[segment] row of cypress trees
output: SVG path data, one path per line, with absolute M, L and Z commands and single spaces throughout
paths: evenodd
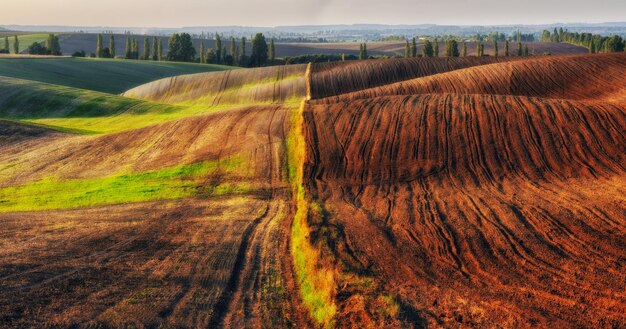
M 163 56 L 162 38 L 154 36 L 151 44 L 149 36 L 143 38 L 143 53 L 140 57 L 139 40 L 135 38 L 127 37 L 124 58 L 128 59 L 159 60 L 190 62 L 197 60 L 201 63 L 246 66 L 262 66 L 268 63 L 273 64 L 275 60 L 275 47 L 273 38 L 268 45 L 262 33 L 258 33 L 252 40 L 252 53 L 249 57 L 246 52 L 246 38 L 242 37 L 238 45 L 234 37 L 230 37 L 230 47 L 228 51 L 223 45 L 221 36 L 216 33 L 215 49 L 206 47 L 204 39 L 200 44 L 199 55 L 193 44 L 191 36 L 187 33 L 175 33 L 168 40 L 169 51 L 166 57 Z M 100 58 L 115 58 L 116 54 L 114 34 L 109 35 L 109 47 L 104 47 L 102 34 L 97 34 L 95 57 Z

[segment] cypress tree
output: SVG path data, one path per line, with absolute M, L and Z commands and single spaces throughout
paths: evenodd
M 422 52 L 424 57 L 432 57 L 433 55 L 433 47 L 431 42 L 429 41 L 431 40 L 427 40 L 424 42 L 424 46 Z
M 125 58 L 127 59 L 131 59 L 132 57 L 131 40 L 132 39 L 128 36 L 126 37 L 125 50 Z
M 143 53 L 143 60 L 149 60 L 149 58 L 150 52 L 149 54 L 150 48 L 149 39 L 148 37 L 144 37 L 144 43 L 143 48 L 144 46 Z
M 158 61 L 162 61 L 163 59 L 163 54 L 162 49 L 163 51 L 162 43 L 163 39 L 161 38 L 159 38 L 157 52 L 157 59 Z
M 232 37 L 230 39 L 230 54 L 233 58 L 233 60 L 236 56 L 236 46 L 235 39 L 236 38 Z
M 153 38 L 152 51 L 152 60 L 154 61 L 158 60 L 158 39 L 155 35 Z
M 528 56 L 529 54 L 529 50 L 528 45 L 525 45 L 524 48 L 524 56 Z
M 341 56 L 341 61 L 344 62 L 345 62 L 345 53 L 342 53 Z
M 270 40 L 269 51 L 269 56 L 270 64 L 273 64 L 275 59 L 275 49 L 274 40 L 272 39 Z
M 481 57 L 482 56 L 481 53 L 481 44 L 482 43 L 478 42 L 476 44 L 476 55 L 477 57 Z
M 103 53 L 102 34 L 100 32 L 97 36 L 96 54 L 96 57 L 101 58 L 103 54 Z
M 240 42 L 241 44 L 240 52 L 240 56 L 239 61 L 238 60 L 240 66 L 245 66 L 247 65 L 246 50 L 246 38 L 244 37 L 242 37 Z
M 439 51 L 438 38 L 435 38 L 434 43 L 434 50 L 433 48 L 434 55 L 435 57 L 439 57 Z
M 467 56 L 467 43 L 466 45 L 465 41 L 463 41 L 462 50 L 462 56 L 465 57 Z
M 264 66 L 266 64 L 268 57 L 268 48 L 265 37 L 262 33 L 257 33 L 254 37 L 252 41 L 252 49 L 250 62 L 251 62 L 253 66 L 258 67 Z
M 220 35 L 216 33 L 216 63 L 219 64 L 222 62 L 222 48 L 221 39 Z
M 364 56 L 363 55 L 363 45 L 362 43 L 358 46 L 360 46 L 359 53 L 359 57 L 358 55 L 359 60 L 362 60 Z
M 417 47 L 416 40 L 415 36 L 412 40 L 412 44 L 411 55 L 413 57 L 417 57 Z
M 363 55 L 364 59 L 368 59 L 368 57 L 367 46 L 365 42 L 363 45 Z
M 410 48 L 408 39 L 406 40 L 405 49 L 404 58 L 409 58 L 410 54 Z
M 204 40 L 201 41 L 200 50 L 200 63 L 206 63 L 206 51 L 205 44 Z
M 509 50 L 509 41 L 508 38 L 505 42 L 504 56 L 508 57 L 510 55 Z
M 135 60 L 139 59 L 139 43 L 137 38 L 136 37 L 133 41 L 133 56 Z
M 19 54 L 19 40 L 17 35 L 15 35 L 14 38 L 14 45 L 13 43 L 14 52 L 15 54 Z
M 180 55 L 181 49 L 180 35 L 177 33 L 175 33 L 169 38 L 168 43 L 169 49 L 167 57 L 167 60 L 172 61 L 176 61 L 180 60 L 181 54 Z
M 109 42 L 109 46 L 110 54 L 111 58 L 115 58 L 116 56 L 116 52 L 114 35 L 112 34 L 110 34 Z
M 498 55 L 498 48 L 497 35 L 494 39 L 494 55 L 497 59 Z
M 597 52 L 596 51 L 595 43 L 593 42 L 590 43 L 589 53 L 593 54 Z
M 4 45 L 4 51 L 5 53 L 9 53 L 9 49 L 10 49 L 8 36 L 5 36 Z
M 522 56 L 522 44 L 519 40 L 517 43 L 517 56 Z

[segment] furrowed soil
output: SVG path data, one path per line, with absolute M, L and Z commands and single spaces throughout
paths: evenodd
M 285 159 L 284 140 L 290 126 L 289 117 L 291 109 L 278 105 L 268 105 L 187 118 L 125 132 L 100 136 L 76 136 L 13 123 L 2 123 L 11 129 L 9 142 L 2 144 L 0 187 L 9 188 L 43 180 L 64 181 L 100 177 L 124 169 L 130 172 L 143 172 L 188 163 L 217 163 L 215 170 L 207 172 L 191 197 L 120 204 L 103 205 L 63 210 L 0 212 L 0 221 L 4 228 L 0 237 L 0 290 L 0 325 L 10 327 L 110 327 L 217 327 L 285 327 L 303 325 L 307 316 L 300 310 L 290 265 L 283 255 L 288 255 L 288 236 L 292 204 L 284 173 Z M 232 192 L 215 193 L 225 184 L 235 185 Z M 46 142 L 36 142 L 47 134 L 58 135 Z M 29 148 L 18 149 L 14 144 L 28 142 Z
M 332 254 L 345 276 L 338 281 L 338 326 L 362 325 L 364 319 L 380 326 L 380 308 L 373 307 L 377 292 L 367 285 L 354 286 L 350 275 L 371 279 L 397 302 L 399 323 L 385 322 L 399 327 L 497 327 L 614 328 L 626 325 L 626 274 L 626 183 L 626 105 L 623 101 L 623 78 L 626 71 L 625 54 L 549 57 L 483 65 L 381 86 L 382 76 L 353 83 L 348 89 L 371 82 L 371 89 L 311 101 L 304 112 L 307 157 L 304 170 L 307 193 L 322 210 L 322 219 L 310 221 L 312 234 Z

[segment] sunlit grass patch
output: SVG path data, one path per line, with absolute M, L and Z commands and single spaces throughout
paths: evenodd
M 179 199 L 184 197 L 218 195 L 246 193 L 254 187 L 246 183 L 232 182 L 206 182 L 205 177 L 219 169 L 226 173 L 236 173 L 244 162 L 237 158 L 232 158 L 226 162 L 203 162 L 138 173 L 128 173 L 96 178 L 63 180 L 48 178 L 23 185 L 0 188 L 0 212 L 45 210 L 75 208 L 112 204 L 139 202 L 154 200 Z M 208 190 L 206 184 L 213 185 Z

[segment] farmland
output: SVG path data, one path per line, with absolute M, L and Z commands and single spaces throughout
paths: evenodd
M 626 324 L 626 275 L 626 156 L 626 54 L 580 54 L 585 48 L 557 43 L 533 43 L 551 49 L 553 56 L 395 58 L 240 69 L 215 65 L 123 60 L 64 58 L 0 59 L 0 243 L 0 327 L 374 327 L 619 327 Z M 403 44 L 371 44 L 372 53 L 403 51 Z M 78 43 L 91 34 L 66 34 L 61 39 Z M 356 45 L 336 43 L 332 52 Z
M 202 65 L 190 63 L 159 62 L 147 61 L 130 61 L 106 59 L 76 58 L 0 58 L 0 76 L 30 80 L 78 88 L 118 94 L 136 86 L 158 79 L 177 75 L 216 71 L 231 69 L 230 67 L 215 65 Z

